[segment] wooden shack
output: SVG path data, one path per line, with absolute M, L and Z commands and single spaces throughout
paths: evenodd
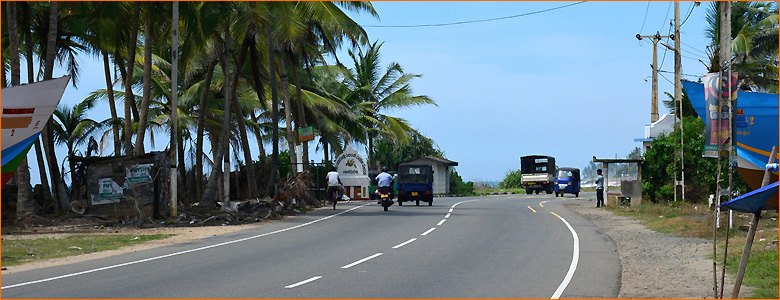
M 86 187 L 81 194 L 87 204 L 87 213 L 92 214 L 97 214 L 115 217 L 148 217 L 157 218 L 168 215 L 168 189 L 169 157 L 167 152 L 151 152 L 142 155 L 111 157 L 78 157 L 73 160 L 84 170 L 84 183 Z

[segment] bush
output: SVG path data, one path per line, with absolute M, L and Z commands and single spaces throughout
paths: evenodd
M 499 188 L 521 188 L 523 187 L 521 179 L 522 179 L 522 175 L 520 170 L 511 170 L 499 184 Z
M 686 181 L 686 201 L 691 201 L 695 203 L 705 203 L 708 194 L 714 194 L 716 189 L 717 159 L 702 157 L 704 145 L 704 124 L 702 120 L 696 117 L 687 117 L 683 119 L 685 138 L 684 158 Z M 674 163 L 675 135 L 677 135 L 677 144 L 679 148 L 679 130 L 675 130 L 671 135 L 662 135 L 654 140 L 650 149 L 644 155 L 644 162 L 642 166 L 643 194 L 647 195 L 652 202 L 667 201 L 672 200 L 674 193 L 673 181 L 675 172 Z M 734 171 L 734 189 L 744 194 L 750 190 L 740 175 Z M 728 175 L 727 158 L 722 161 L 721 188 L 728 188 Z M 681 177 L 678 169 L 678 179 Z
M 450 194 L 457 194 L 467 196 L 474 195 L 474 183 L 470 181 L 468 182 L 464 182 L 457 172 L 453 168 L 450 173 Z

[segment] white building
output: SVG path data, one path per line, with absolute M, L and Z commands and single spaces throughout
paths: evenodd
M 646 123 L 644 127 L 645 133 L 643 138 L 635 138 L 634 141 L 637 142 L 642 142 L 641 150 L 643 154 L 651 148 L 651 144 L 653 140 L 661 135 L 661 134 L 668 135 L 674 130 L 674 125 L 676 121 L 680 121 L 672 114 L 664 114 L 659 120 L 653 123 Z

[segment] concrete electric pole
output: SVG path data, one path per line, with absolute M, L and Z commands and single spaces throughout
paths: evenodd
M 657 94 L 658 86 L 658 80 L 657 76 L 658 71 L 657 54 L 657 44 L 661 39 L 665 38 L 674 37 L 673 35 L 669 36 L 661 36 L 659 31 L 656 35 L 648 36 L 642 36 L 639 34 L 635 35 L 638 40 L 642 40 L 642 38 L 650 38 L 653 43 L 653 62 L 652 66 L 653 71 L 652 76 L 652 84 L 651 107 L 651 122 L 656 122 L 658 119 L 658 98 Z

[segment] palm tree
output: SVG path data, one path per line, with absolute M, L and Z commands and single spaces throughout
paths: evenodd
M 109 119 L 101 123 L 87 117 L 87 111 L 94 107 L 94 99 L 88 98 L 70 108 L 61 106 L 56 109 L 53 115 L 56 120 L 53 130 L 56 144 L 66 144 L 68 151 L 68 158 L 70 169 L 72 189 L 76 191 L 75 180 L 75 163 L 74 158 L 76 154 L 75 147 L 84 145 L 93 135 L 93 133 L 111 120 Z
M 767 92 L 776 92 L 778 87 L 778 4 L 774 2 L 750 1 L 738 1 L 732 3 L 732 51 L 734 68 L 739 72 L 740 80 L 739 89 L 750 89 Z M 710 64 L 708 68 L 710 72 L 717 72 L 719 68 L 719 60 L 718 56 L 720 25 L 718 14 L 721 2 L 712 2 L 707 12 L 706 19 L 709 24 L 705 34 L 711 41 Z
M 377 167 L 373 159 L 373 137 L 380 135 L 397 140 L 402 143 L 408 143 L 410 133 L 415 132 L 406 120 L 390 116 L 383 113 L 384 110 L 429 104 L 439 106 L 426 95 L 413 95 L 410 85 L 411 80 L 422 75 L 404 73 L 402 67 L 397 63 L 391 63 L 382 75 L 380 68 L 380 58 L 379 51 L 382 45 L 375 42 L 365 50 L 355 53 L 349 50 L 349 54 L 353 61 L 354 67 L 347 75 L 345 82 L 349 90 L 348 94 L 343 98 L 350 104 L 354 113 L 358 115 L 367 135 L 365 141 L 368 145 L 369 167 Z
M 17 7 L 15 2 L 7 2 L 9 48 L 11 65 L 11 86 L 20 85 L 20 72 L 19 37 L 18 30 Z M 16 170 L 17 186 L 17 216 L 23 216 L 29 213 L 37 213 L 35 205 L 31 201 L 30 176 L 28 166 L 27 158 L 24 158 Z

